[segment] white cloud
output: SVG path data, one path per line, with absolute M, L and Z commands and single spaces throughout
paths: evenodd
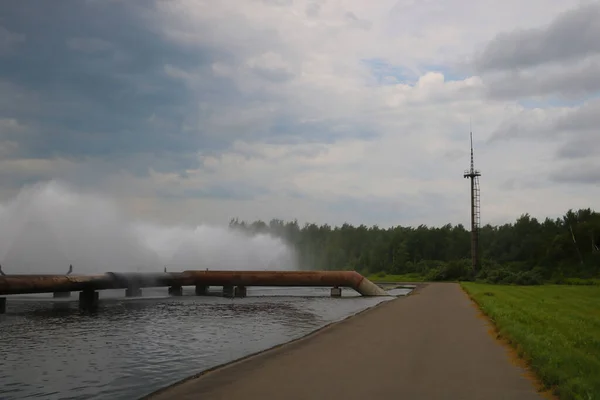
M 254 112 L 256 105 L 223 111 L 223 116 L 248 124 L 247 111 L 261 119 L 265 128 L 274 117 L 284 113 L 298 120 L 320 121 L 328 127 L 321 142 L 271 145 L 261 142 L 245 143 L 243 138 L 233 148 L 217 157 L 205 160 L 215 181 L 266 183 L 270 190 L 263 200 L 287 202 L 286 193 L 299 193 L 312 201 L 327 202 L 350 198 L 368 205 L 372 198 L 391 204 L 398 204 L 409 198 L 417 208 L 433 197 L 449 202 L 446 207 L 465 211 L 463 215 L 432 215 L 427 223 L 466 222 L 468 190 L 461 180 L 462 169 L 468 165 L 468 157 L 448 159 L 449 152 L 462 152 L 468 143 L 468 120 L 473 119 L 476 138 L 478 162 L 483 170 L 482 185 L 490 196 L 483 196 L 491 219 L 512 218 L 531 209 L 532 190 L 549 190 L 548 169 L 559 144 L 555 141 L 519 144 L 493 141 L 484 146 L 484 141 L 504 130 L 515 136 L 521 131 L 534 130 L 557 119 L 564 110 L 558 107 L 527 110 L 510 100 L 498 101 L 486 99 L 487 84 L 476 76 L 450 80 L 446 76 L 456 63 L 503 30 L 532 27 L 547 23 L 560 11 L 566 10 L 577 2 L 528 2 L 523 12 L 513 13 L 516 2 L 489 2 L 468 7 L 462 2 L 325 2 L 314 5 L 297 2 L 284 7 L 273 7 L 268 4 L 222 2 L 209 10 L 206 3 L 179 1 L 177 7 L 168 6 L 168 17 L 164 19 L 165 34 L 180 43 L 209 45 L 234 50 L 240 59 L 219 62 L 214 68 L 215 74 L 232 77 L 243 93 L 259 93 L 267 99 L 278 99 L 269 106 L 269 113 Z M 371 72 L 365 60 L 380 59 L 411 71 L 413 83 L 379 86 L 371 84 Z M 258 66 L 258 60 L 284 72 L 285 80 L 249 75 L 246 69 Z M 326 210 L 313 218 L 340 221 L 346 215 Z M 536 188 L 516 191 L 521 185 L 509 184 L 516 175 Z M 350 134 L 351 127 L 362 126 L 373 134 L 363 137 Z M 401 213 L 396 221 L 372 221 L 382 224 L 404 223 L 408 218 Z M 549 213 L 561 213 L 564 202 L 546 208 Z M 337 125 L 343 134 L 331 142 L 325 138 L 334 133 Z M 296 210 L 283 210 L 284 217 L 292 218 Z M 366 21 L 360 28 L 347 22 Z M 511 201 L 499 200 L 509 192 Z M 427 71 L 434 64 L 439 72 Z M 193 179 L 185 182 L 193 186 Z
M 170 0 L 157 2 L 157 13 L 150 19 L 152 28 L 174 46 L 184 46 L 190 54 L 211 51 L 199 65 L 175 59 L 165 59 L 162 72 L 190 92 L 190 114 L 184 120 L 190 130 L 201 129 L 214 140 L 228 140 L 220 150 L 196 148 L 201 166 L 180 173 L 152 170 L 148 176 L 135 176 L 125 170 L 94 180 L 96 189 L 120 195 L 128 208 L 138 216 L 164 221 L 226 222 L 232 217 L 269 219 L 276 217 L 330 223 L 429 224 L 468 223 L 468 185 L 461 175 L 468 166 L 468 128 L 472 118 L 478 168 L 482 169 L 482 222 L 504 222 L 528 211 L 537 216 L 556 215 L 572 207 L 593 205 L 599 189 L 564 180 L 554 172 L 563 166 L 556 158 L 565 144 L 564 118 L 580 109 L 580 105 L 542 104 L 535 108 L 520 105 L 521 95 L 552 94 L 591 88 L 583 83 L 567 87 L 554 81 L 555 71 L 570 73 L 573 82 L 583 75 L 586 67 L 542 67 L 537 71 L 525 71 L 503 89 L 511 93 L 504 96 L 487 96 L 498 87 L 490 76 L 473 74 L 466 66 L 499 33 L 548 25 L 558 14 L 580 3 L 574 0 L 491 1 L 474 2 L 433 0 L 427 1 L 231 1 Z M 103 171 L 106 166 L 85 159 L 88 170 L 80 173 L 81 161 L 55 168 L 55 176 L 79 180 L 92 169 Z M 218 188 L 236 196 L 213 198 L 205 194 Z M 374 67 L 377 62 L 386 65 L 384 76 L 378 77 Z M 206 91 L 214 94 L 214 101 L 207 100 Z

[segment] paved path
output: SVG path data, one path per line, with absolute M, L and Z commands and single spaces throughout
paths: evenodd
M 385 303 L 371 310 L 329 327 L 309 337 L 233 364 L 182 383 L 154 396 L 152 400 L 175 399 L 226 399 L 230 400 L 265 399 L 317 399 L 424 399 L 525 400 L 542 398 L 528 379 L 522 376 L 524 371 L 510 363 L 508 352 L 487 333 L 489 327 L 460 287 L 452 283 L 437 283 L 427 285 L 412 295 Z

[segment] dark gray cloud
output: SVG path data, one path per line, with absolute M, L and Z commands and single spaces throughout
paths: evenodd
M 357 123 L 340 132 L 336 127 L 341 121 L 303 122 L 285 94 L 273 90 L 272 86 L 290 80 L 296 72 L 282 55 L 285 46 L 274 33 L 267 30 L 249 31 L 242 47 L 220 43 L 219 26 L 190 26 L 165 23 L 167 16 L 156 9 L 154 2 L 143 0 L 101 2 L 95 1 L 64 0 L 54 3 L 43 1 L 0 3 L 0 41 L 12 44 L 0 64 L 0 120 L 17 122 L 19 129 L 0 128 L 0 157 L 5 158 L 65 159 L 94 166 L 98 171 L 85 175 L 96 178 L 123 170 L 141 177 L 151 169 L 160 172 L 175 172 L 185 177 L 187 170 L 202 167 L 197 154 L 215 154 L 227 148 L 236 140 L 252 141 L 259 138 L 272 143 L 323 142 L 328 144 L 341 137 L 370 137 L 373 132 L 363 124 Z M 239 76 L 258 80 L 251 91 L 240 87 Z M 68 177 L 76 182 L 85 182 L 84 174 L 71 172 Z M 215 73 L 215 65 L 225 66 L 233 73 Z M 235 75 L 242 65 L 248 75 Z M 284 5 L 288 2 L 275 1 L 273 5 Z M 275 112 L 263 112 L 275 105 Z M 190 41 L 180 39 L 189 35 Z
M 512 117 L 503 120 L 492 133 L 487 141 L 488 145 L 497 141 L 514 139 L 537 138 L 543 140 L 556 137 L 557 133 L 555 126 L 555 122 L 551 120 L 546 112 L 537 109 L 535 110 L 524 110 Z
M 560 159 L 580 160 L 600 158 L 600 99 L 587 103 L 557 120 L 553 128 L 558 132 L 562 132 L 566 140 L 557 151 L 556 156 Z
M 25 41 L 25 35 L 9 31 L 0 24 L 0 56 L 6 55 L 10 53 L 14 46 L 21 42 Z
M 558 183 L 570 183 L 591 184 L 595 185 L 600 184 L 600 167 L 598 164 L 586 163 L 576 163 L 572 165 L 553 172 L 550 176 L 551 180 Z
M 595 133 L 600 136 L 600 99 L 596 99 L 586 103 L 558 119 L 555 124 L 554 129 L 558 131 L 581 131 L 591 133 L 597 132 Z
M 27 38 L 12 46 L 11 51 L 0 63 L 0 85 L 3 95 L 0 101 L 0 119 L 15 119 L 24 128 L 19 131 L 0 130 L 0 142 L 18 142 L 17 151 L 11 157 L 53 158 L 58 157 L 77 159 L 96 157 L 107 159 L 140 173 L 151 167 L 158 170 L 184 170 L 197 164 L 195 152 L 224 147 L 225 141 L 207 133 L 197 119 L 197 103 L 209 100 L 213 106 L 227 101 L 227 96 L 234 96 L 238 89 L 228 80 L 211 79 L 210 67 L 215 60 L 227 59 L 228 54 L 207 45 L 192 52 L 166 41 L 160 33 L 154 30 L 152 2 L 144 1 L 110 2 L 84 2 L 77 0 L 67 0 L 59 2 L 1 2 L 0 7 L 2 30 Z M 206 77 L 201 95 L 191 92 L 185 84 L 166 75 L 164 67 L 168 64 L 183 68 L 193 68 Z M 133 165 L 131 159 L 143 163 Z
M 572 138 L 557 150 L 557 157 L 563 159 L 578 159 L 597 158 L 600 154 L 600 129 L 595 137 L 577 136 Z
M 537 96 L 560 95 L 567 98 L 580 98 L 600 91 L 600 60 L 592 60 L 579 67 L 562 67 L 544 71 L 533 70 L 529 72 L 513 71 L 496 79 L 492 78 L 487 80 L 489 96 L 500 99 L 510 99 L 531 96 Z
M 475 59 L 475 66 L 482 72 L 491 97 L 502 99 L 520 99 L 531 97 L 551 108 L 544 107 L 529 108 L 509 119 L 502 122 L 489 140 L 516 138 L 535 138 L 555 141 L 558 145 L 555 155 L 557 160 L 569 160 L 574 164 L 570 169 L 551 174 L 551 181 L 572 181 L 593 183 L 595 178 L 585 171 L 585 162 L 599 153 L 600 102 L 597 98 L 600 91 L 600 39 L 600 2 L 590 4 L 583 5 L 559 15 L 548 26 L 537 29 L 523 30 L 498 35 Z M 576 102 L 572 109 L 567 109 L 567 102 Z
M 557 169 L 550 168 L 546 175 L 551 183 L 573 183 L 595 185 L 600 182 L 599 166 L 591 164 L 600 156 L 600 99 L 595 99 L 587 102 L 570 110 L 555 111 L 551 110 L 545 111 L 538 109 L 524 110 L 513 119 L 503 122 L 490 138 L 490 142 L 506 139 L 526 139 L 543 143 L 554 142 L 557 147 L 554 153 L 554 165 L 561 165 L 568 164 Z M 508 181 L 501 187 L 505 190 L 516 189 L 514 182 Z M 527 187 L 534 187 L 529 181 Z
M 524 68 L 552 62 L 562 62 L 584 58 L 590 55 L 600 53 L 600 3 L 591 3 L 568 11 L 561 14 L 547 26 L 543 28 L 523 30 L 500 34 L 488 44 L 482 52 L 475 58 L 475 65 L 481 71 Z
M 76 37 L 67 40 L 67 44 L 69 48 L 76 51 L 80 51 L 88 53 L 104 52 L 105 51 L 115 50 L 115 47 L 111 43 L 101 39 L 93 38 Z
M 570 140 L 591 140 L 600 137 L 600 97 L 586 102 L 570 109 L 564 108 L 543 110 L 539 108 L 523 110 L 511 118 L 505 119 L 492 134 L 487 142 L 493 142 L 498 140 L 516 138 L 562 139 L 566 138 Z
M 521 30 L 500 34 L 490 41 L 484 49 L 475 56 L 473 64 L 476 70 L 482 75 L 490 97 L 498 99 L 516 99 L 526 97 L 573 99 L 584 100 L 600 91 L 600 76 L 598 72 L 600 63 L 600 2 L 582 5 L 560 14 L 548 25 L 540 28 Z

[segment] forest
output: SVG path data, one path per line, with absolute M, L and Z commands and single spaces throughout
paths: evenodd
M 374 226 L 354 226 L 347 224 L 339 226 L 308 224 L 300 227 L 297 221 L 287 222 L 275 219 L 267 223 L 260 221 L 249 223 L 235 219 L 230 220 L 230 227 L 251 235 L 263 233 L 283 238 L 296 250 L 301 268 L 313 270 L 355 270 L 363 274 L 395 275 L 412 274 L 427 280 L 474 280 L 492 283 L 539 284 L 546 282 L 560 283 L 572 278 L 587 279 L 600 277 L 600 214 L 588 208 L 575 211 L 570 210 L 560 218 L 540 221 L 527 214 L 521 215 L 515 222 L 497 226 L 485 225 L 479 229 L 481 264 L 477 271 L 472 271 L 470 255 L 470 230 L 462 225 L 427 226 L 409 227 L 397 226 L 385 229 Z

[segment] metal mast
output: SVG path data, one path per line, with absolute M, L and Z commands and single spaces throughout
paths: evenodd
M 474 166 L 473 139 L 472 129 L 470 133 L 471 149 L 471 156 L 470 169 L 464 172 L 464 178 L 469 178 L 471 185 L 471 246 L 472 268 L 475 274 L 479 269 L 479 239 L 480 217 L 480 195 L 479 178 L 481 175 L 480 171 L 476 170 Z

